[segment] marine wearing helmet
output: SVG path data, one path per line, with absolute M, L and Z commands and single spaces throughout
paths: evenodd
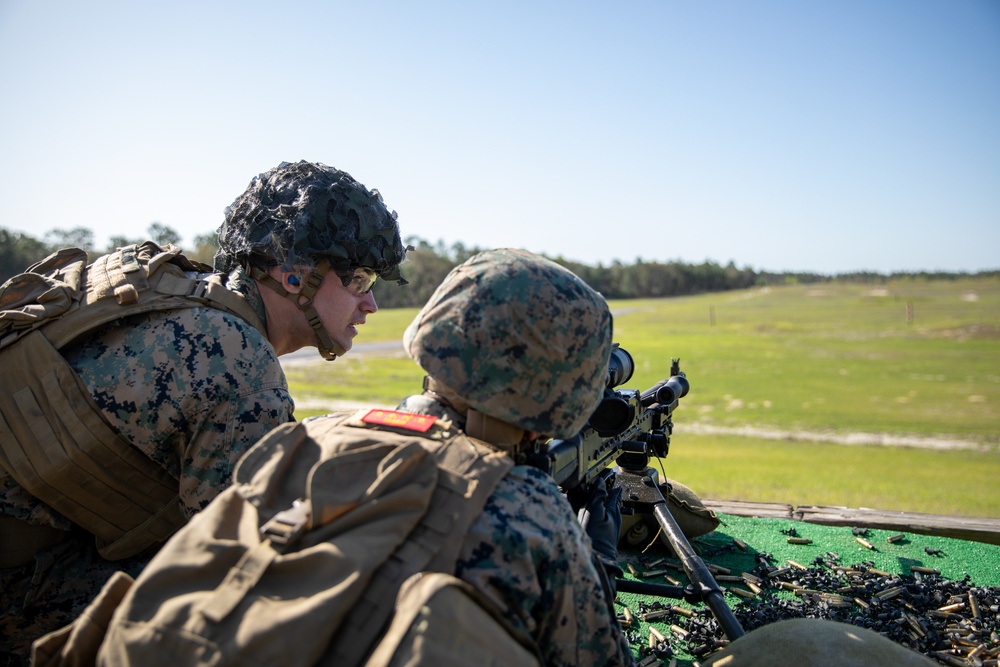
M 295 163 L 285 162 L 253 179 L 247 190 L 226 209 L 225 219 L 218 231 L 219 248 L 214 261 L 217 272 L 228 272 L 240 266 L 252 277 L 278 294 L 291 300 L 305 316 L 316 337 L 317 347 L 324 358 L 331 360 L 346 352 L 344 344 L 328 331 L 316 309 L 315 298 L 327 274 L 332 271 L 347 289 L 358 295 L 367 294 L 377 277 L 405 284 L 398 268 L 407 253 L 401 242 L 396 213 L 387 209 L 379 192 L 367 189 L 345 172 L 322 164 L 300 161 Z
M 570 437 L 579 432 L 599 402 L 605 382 L 611 346 L 612 317 L 604 299 L 572 272 L 543 257 L 518 249 L 498 249 L 478 254 L 451 271 L 404 333 L 404 349 L 430 376 L 426 382 L 434 398 L 441 398 L 460 413 L 467 429 L 486 417 L 525 432 L 554 437 Z

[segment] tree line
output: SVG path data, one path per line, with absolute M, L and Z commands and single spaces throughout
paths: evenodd
M 594 289 L 610 299 L 650 298 L 678 296 L 793 283 L 847 282 L 877 284 L 900 278 L 951 279 L 970 276 L 1000 278 L 1000 270 L 973 273 L 945 272 L 851 272 L 832 275 L 807 272 L 778 272 L 758 271 L 748 267 L 738 268 L 731 260 L 726 266 L 710 261 L 698 263 L 646 261 L 638 258 L 630 265 L 616 260 L 607 265 L 592 266 L 556 256 L 548 258 L 573 271 Z M 0 282 L 5 281 L 59 248 L 78 247 L 87 251 L 91 260 L 118 247 L 149 240 L 159 243 L 179 245 L 180 235 L 168 226 L 155 222 L 148 227 L 146 236 L 141 238 L 112 237 L 105 249 L 96 248 L 93 232 L 83 227 L 48 231 L 42 240 L 0 227 Z M 402 272 L 409 283 L 403 287 L 380 281 L 376 283 L 375 296 L 381 308 L 422 306 L 451 269 L 484 249 L 457 243 L 447 246 L 441 241 L 431 243 L 418 237 L 409 237 L 405 241 L 415 249 L 408 253 Z M 211 265 L 217 247 L 215 233 L 198 235 L 191 247 L 183 247 L 187 257 Z

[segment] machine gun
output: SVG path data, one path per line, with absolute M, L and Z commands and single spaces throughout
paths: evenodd
M 607 484 L 610 488 L 621 487 L 623 491 L 623 513 L 638 512 L 654 516 L 691 582 L 685 587 L 653 584 L 619 579 L 616 583 L 617 591 L 656 595 L 685 600 L 691 604 L 704 603 L 710 609 L 727 637 L 733 641 L 744 633 L 711 572 L 693 549 L 669 510 L 659 484 L 657 471 L 648 465 L 651 457 L 663 458 L 667 455 L 673 427 L 672 416 L 680 401 L 689 391 L 690 385 L 679 365 L 679 359 L 672 359 L 670 376 L 644 391 L 615 388 L 631 379 L 635 364 L 630 354 L 616 343 L 612 348 L 604 396 L 581 433 L 570 439 L 549 441 L 548 446 L 531 457 L 529 463 L 549 473 L 565 492 L 574 510 L 582 507 L 595 484 Z

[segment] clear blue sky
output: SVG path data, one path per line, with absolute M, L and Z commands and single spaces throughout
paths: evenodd
M 52 228 L 90 227 L 101 244 L 114 234 L 139 237 L 154 220 L 178 230 L 186 243 L 219 227 L 224 209 L 258 173 L 285 161 L 308 159 L 340 167 L 381 192 L 398 215 L 404 236 L 483 247 L 514 246 L 589 263 L 710 260 L 758 269 L 819 271 L 975 270 L 1000 268 L 1000 4 L 997 0 L 509 1 L 237 1 L 103 2 L 0 0 L 0 225 L 41 237 Z

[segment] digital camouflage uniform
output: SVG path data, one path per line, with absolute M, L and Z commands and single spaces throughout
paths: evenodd
M 526 630 L 536 640 L 547 665 L 623 665 L 631 663 L 631 654 L 606 598 L 591 555 L 589 542 L 566 499 L 549 476 L 530 466 L 516 466 L 500 482 L 464 541 L 455 574 L 492 598 L 504 609 L 509 622 Z
M 564 495 L 548 475 L 531 466 L 517 465 L 502 479 L 464 539 L 455 574 L 494 600 L 514 627 L 526 631 L 534 638 L 547 665 L 626 665 L 632 663 L 632 657 L 616 619 L 611 613 L 595 566 L 591 558 L 589 542 Z M 462 423 L 460 414 L 424 395 L 405 398 L 399 410 L 433 415 Z
M 238 317 L 208 306 L 134 316 L 129 322 L 113 324 L 62 350 L 113 428 L 178 480 L 181 509 L 187 518 L 205 507 L 229 483 L 236 461 L 254 443 L 275 426 L 292 420 L 293 405 L 282 369 L 264 333 Z M 11 665 L 27 659 L 31 640 L 69 623 L 90 602 L 113 572 L 120 569 L 135 577 L 157 549 L 124 560 L 108 561 L 99 556 L 93 538 L 20 487 L 0 468 L 0 510 L 7 515 L 72 531 L 70 539 L 38 553 L 35 562 L 0 571 L 0 652 L 21 655 L 9 659 Z M 239 268 L 230 274 L 228 288 L 244 295 L 264 322 L 266 316 L 257 286 Z
M 481 437 L 467 429 L 468 416 L 479 412 L 519 429 L 554 437 L 571 437 L 581 430 L 598 403 L 606 379 L 611 342 L 611 315 L 603 299 L 572 273 L 543 258 L 518 250 L 497 250 L 479 254 L 451 272 L 405 332 L 404 347 L 430 376 L 428 392 L 402 400 L 400 410 L 436 415 L 452 421 L 474 437 Z M 548 665 L 629 665 L 633 660 L 597 570 L 590 541 L 560 489 L 548 475 L 528 465 L 515 465 L 488 499 L 484 509 L 464 539 L 455 574 L 496 601 L 511 623 L 531 634 Z M 483 438 L 499 446 L 514 444 Z M 518 461 L 517 447 L 507 451 Z

